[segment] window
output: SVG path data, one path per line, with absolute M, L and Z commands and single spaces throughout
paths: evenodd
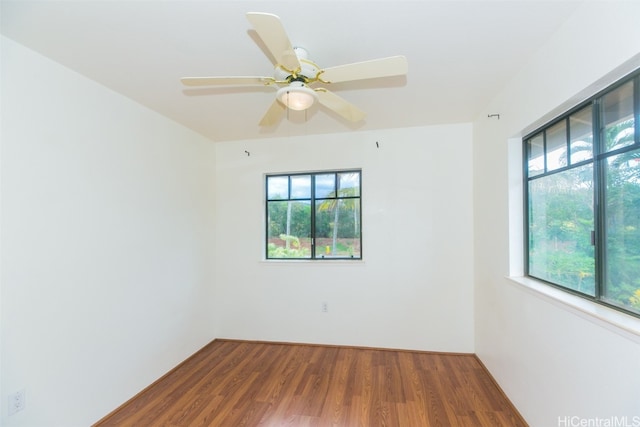
M 525 212 L 525 262 L 526 274 L 594 301 L 640 317 L 640 70 L 632 74 L 554 121 L 524 138 Z
M 309 260 L 336 259 L 361 259 L 361 170 L 344 170 L 309 173 L 283 174 L 266 175 L 266 259 L 305 259 Z

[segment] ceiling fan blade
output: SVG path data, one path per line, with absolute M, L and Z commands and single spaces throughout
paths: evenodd
M 408 64 L 405 56 L 401 56 L 390 57 L 349 64 L 324 69 L 320 77 L 324 81 L 330 83 L 334 83 L 375 78 L 397 76 L 406 74 L 408 69 Z
M 283 26 L 278 16 L 273 14 L 256 12 L 248 12 L 247 18 L 258 34 L 279 65 L 290 71 L 295 71 L 299 69 L 301 65 Z
M 355 106 L 332 92 L 328 91 L 325 89 L 319 89 L 316 91 L 320 103 L 349 121 L 357 122 L 363 119 L 367 114 Z
M 277 124 L 283 116 L 286 108 L 283 104 L 276 99 L 275 98 L 273 102 L 259 123 L 260 126 L 269 126 Z
M 250 76 L 223 76 L 221 77 L 189 77 L 181 78 L 182 83 L 187 86 L 206 86 L 229 85 L 233 85 L 237 86 L 244 85 L 267 85 L 272 83 L 276 80 L 270 77 Z

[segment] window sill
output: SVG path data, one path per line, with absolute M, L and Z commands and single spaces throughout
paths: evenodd
M 552 303 L 557 306 L 571 312 L 596 324 L 634 341 L 640 343 L 640 319 L 590 301 L 580 297 L 555 288 L 535 279 L 528 277 L 507 277 L 511 283 L 532 294 Z
M 266 264 L 279 265 L 311 264 L 318 265 L 323 265 L 327 264 L 334 265 L 362 265 L 365 263 L 363 259 L 320 259 L 316 260 L 308 259 L 266 259 L 262 258 L 261 262 Z

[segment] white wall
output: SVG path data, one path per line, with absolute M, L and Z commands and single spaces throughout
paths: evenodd
M 509 210 L 508 139 L 521 136 L 523 131 L 554 110 L 556 114 L 601 83 L 608 73 L 630 60 L 637 62 L 640 49 L 640 2 L 584 2 L 571 18 L 504 89 L 474 123 L 474 215 L 476 239 L 475 250 L 475 297 L 476 351 L 531 426 L 556 426 L 563 417 L 577 417 L 575 422 L 597 418 L 626 417 L 640 416 L 640 338 L 598 321 L 516 284 L 505 278 L 509 273 Z M 522 223 L 512 224 L 512 241 L 517 244 Z M 489 113 L 500 113 L 500 120 L 487 118 Z M 511 185 L 520 186 L 520 176 L 514 176 Z M 522 253 L 515 246 L 514 257 Z M 511 201 L 517 208 L 521 199 Z
M 462 352 L 474 352 L 473 338 L 471 130 L 470 124 L 392 130 L 222 143 L 216 144 L 217 266 L 217 336 L 253 340 L 317 343 Z M 314 261 L 264 262 L 264 173 L 335 169 L 362 168 L 363 238 L 363 262 Z M 328 302 L 329 313 L 321 313 L 322 301 Z
M 4 38 L 2 42 L 2 172 L 1 397 L 2 426 L 85 426 L 95 422 L 214 338 L 211 307 L 213 215 L 213 144 L 208 140 Z M 7 416 L 7 394 L 26 389 L 26 410 Z

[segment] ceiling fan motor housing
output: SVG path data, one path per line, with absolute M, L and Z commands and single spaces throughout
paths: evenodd
M 297 70 L 286 70 L 280 65 L 276 65 L 275 69 L 274 78 L 278 81 L 285 81 L 290 82 L 297 81 L 301 81 L 305 83 L 314 78 L 318 75 L 319 67 L 314 62 L 308 59 L 308 51 L 301 47 L 294 47 L 293 49 L 297 56 L 301 66 L 300 71 L 296 73 Z

